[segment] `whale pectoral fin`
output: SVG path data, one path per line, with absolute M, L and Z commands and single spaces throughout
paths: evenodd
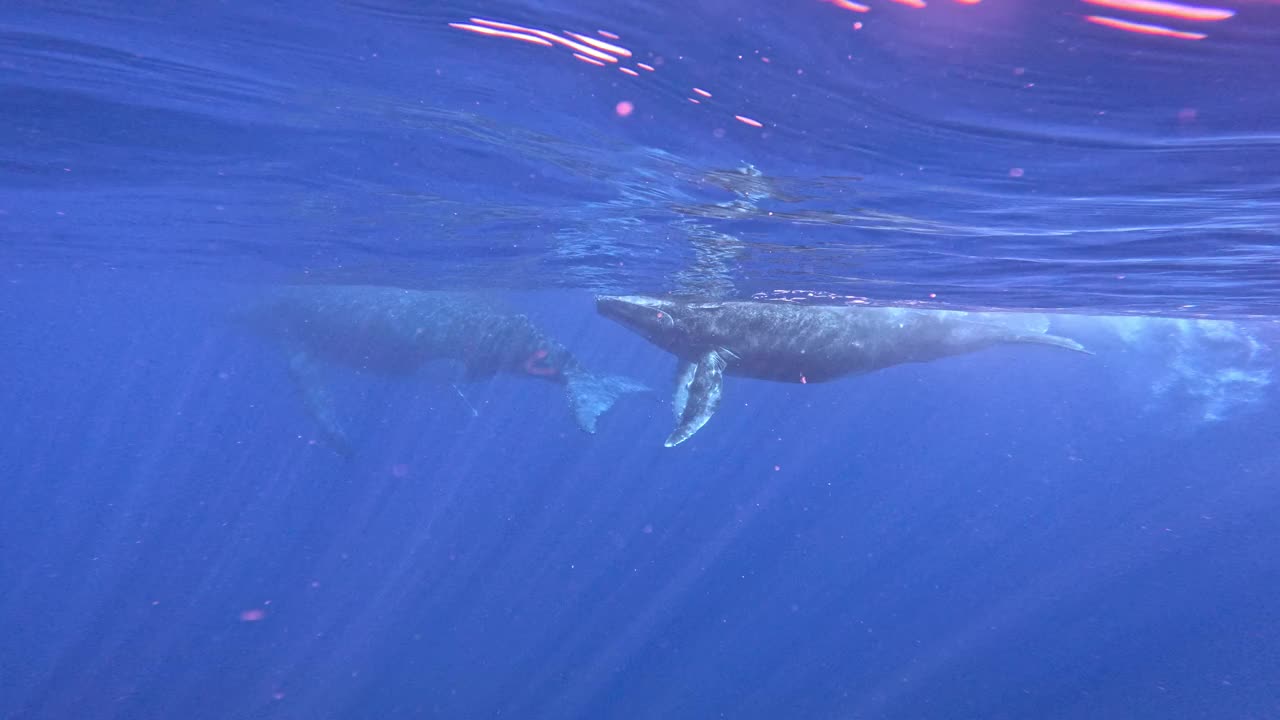
M 1088 355 L 1094 355 L 1095 353 L 1073 339 L 1045 333 L 1047 334 L 1036 335 L 1019 338 L 1018 342 L 1046 345 L 1061 348 Z
M 291 354 L 289 360 L 289 368 L 290 374 L 303 399 L 307 412 L 319 426 L 324 440 L 334 451 L 344 456 L 349 456 L 352 452 L 350 441 L 337 416 L 336 406 L 326 384 L 324 383 L 319 363 L 306 352 L 299 351 Z
M 681 360 L 677 368 L 675 388 L 672 404 L 673 411 L 677 422 L 683 417 L 688 401 L 690 387 L 694 380 L 698 365 L 694 363 Z
M 718 350 L 711 350 L 701 356 L 696 364 L 690 363 L 687 369 L 682 365 L 680 380 L 690 379 L 683 390 L 677 386 L 675 402 L 681 410 L 677 425 L 665 442 L 665 447 L 674 447 L 691 437 L 706 424 L 718 408 L 722 396 L 723 372 L 727 361 Z

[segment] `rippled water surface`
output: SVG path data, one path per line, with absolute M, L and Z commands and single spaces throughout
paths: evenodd
M 315 275 L 408 284 L 666 290 L 725 297 L 801 287 L 894 300 L 1169 313 L 1276 314 L 1280 101 L 1271 72 L 1280 44 L 1280 5 L 1253 1 L 1211 11 L 1144 12 L 1084 2 L 879 3 L 866 9 L 851 3 L 489 3 L 347 2 L 294 12 L 285 4 L 174 8 L 165 3 L 14 4 L 3 11 L 3 121 L 10 129 L 0 162 L 6 259 L 19 262 L 207 269 L 228 277 Z

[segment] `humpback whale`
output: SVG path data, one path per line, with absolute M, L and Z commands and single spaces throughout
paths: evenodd
M 564 385 L 567 398 L 579 428 L 594 434 L 599 416 L 610 408 L 621 394 L 648 390 L 644 385 L 629 378 L 594 374 L 583 367 L 565 347 L 539 330 L 526 316 L 510 313 L 468 293 L 411 290 L 384 286 L 300 285 L 273 288 L 258 302 L 239 314 L 253 331 L 276 342 L 288 357 L 290 373 L 328 444 L 341 454 L 350 454 L 351 446 L 321 374 L 325 363 L 390 376 L 411 376 L 429 363 L 440 360 L 462 365 L 462 382 L 482 380 L 503 373 Z
M 1048 334 L 1048 318 L 1039 314 L 953 311 L 890 307 L 802 305 L 747 301 L 687 302 L 641 296 L 597 296 L 597 312 L 616 321 L 679 358 L 673 406 L 678 423 L 664 444 L 669 448 L 685 441 L 707 423 L 720 404 L 724 374 L 791 383 L 818 383 L 907 363 L 921 363 L 1008 343 L 1032 343 L 1092 354 L 1074 340 Z

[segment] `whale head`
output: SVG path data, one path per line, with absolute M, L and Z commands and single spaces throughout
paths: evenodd
M 660 347 L 670 350 L 681 343 L 685 329 L 682 325 L 684 305 L 673 301 L 643 296 L 598 296 L 596 300 L 597 310 L 600 314 L 630 329 Z

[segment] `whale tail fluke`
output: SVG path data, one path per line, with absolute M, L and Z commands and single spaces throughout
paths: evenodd
M 628 393 L 647 392 L 650 388 L 636 380 L 624 376 L 610 375 L 598 375 L 582 369 L 566 373 L 566 392 L 570 406 L 578 424 L 585 432 L 592 433 L 596 431 L 598 418 L 612 407 L 620 396 Z

